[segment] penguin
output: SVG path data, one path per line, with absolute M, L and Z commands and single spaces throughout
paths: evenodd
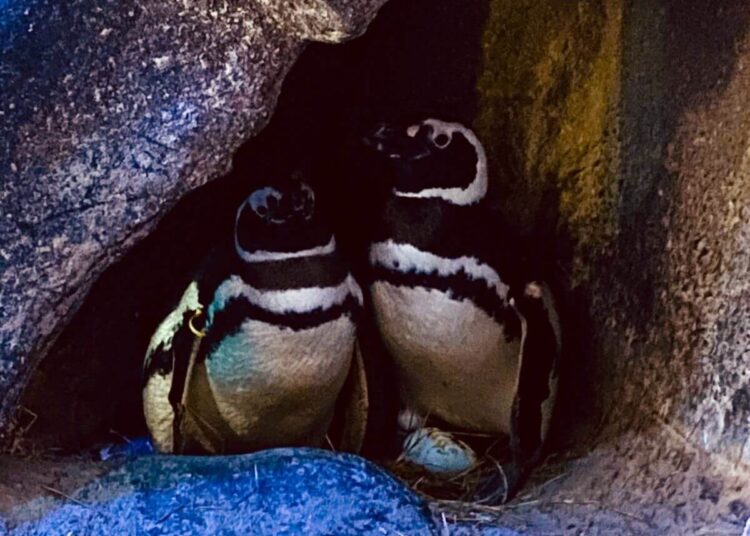
M 236 212 L 233 235 L 222 242 L 204 262 L 176 305 L 154 332 L 145 355 L 143 398 L 145 419 L 156 450 L 165 453 L 215 454 L 247 452 L 281 446 L 325 446 L 337 406 L 343 404 L 348 417 L 360 420 L 339 433 L 340 450 L 358 450 L 364 432 L 367 398 L 362 362 L 356 346 L 357 320 L 362 304 L 362 293 L 337 250 L 335 238 L 322 216 L 311 187 L 296 177 L 262 184 L 243 201 Z
M 474 132 L 462 124 L 430 118 L 411 123 L 379 125 L 364 139 L 367 145 L 390 164 L 392 187 L 369 243 L 370 280 L 368 284 L 376 323 L 384 343 L 396 364 L 402 408 L 398 423 L 405 432 L 414 432 L 406 443 L 435 435 L 433 428 L 422 428 L 428 419 L 452 430 L 509 438 L 510 459 L 499 464 L 497 472 L 479 487 L 475 500 L 495 504 L 507 501 L 516 491 L 531 468 L 539 460 L 548 431 L 556 397 L 559 359 L 562 347 L 560 323 L 555 302 L 548 283 L 539 276 L 539 267 L 525 259 L 523 242 L 490 204 L 487 195 L 488 183 L 487 160 L 483 146 Z M 465 445 L 458 440 L 446 451 L 445 437 L 440 436 L 441 452 L 465 452 Z

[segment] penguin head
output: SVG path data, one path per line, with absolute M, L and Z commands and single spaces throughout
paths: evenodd
M 307 183 L 296 178 L 291 180 L 264 185 L 253 191 L 240 206 L 236 214 L 234 234 L 236 252 L 246 262 L 276 261 L 300 257 L 331 253 L 335 248 L 335 243 L 332 233 L 320 217 L 313 190 Z
M 483 146 L 472 130 L 459 123 L 447 122 L 436 119 L 425 119 L 415 123 L 387 124 L 381 123 L 363 140 L 366 144 L 389 160 L 395 172 L 393 194 L 400 197 L 423 198 L 438 198 L 456 205 L 469 205 L 479 202 L 485 196 L 487 188 L 487 171 L 486 158 Z

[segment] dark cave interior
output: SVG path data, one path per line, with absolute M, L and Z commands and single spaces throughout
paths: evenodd
M 396 0 L 385 6 L 365 35 L 342 45 L 310 44 L 286 77 L 275 113 L 266 128 L 235 154 L 232 172 L 185 196 L 161 221 L 155 231 L 103 274 L 31 379 L 21 403 L 22 452 L 75 453 L 96 446 L 146 434 L 141 401 L 142 359 L 151 334 L 179 297 L 191 278 L 191 270 L 209 253 L 216 239 L 231 232 L 235 211 L 256 182 L 271 174 L 290 174 L 299 169 L 314 186 L 332 218 L 337 236 L 356 266 L 362 245 L 357 243 L 385 191 L 382 168 L 361 149 L 361 133 L 374 122 L 424 115 L 471 123 L 477 111 L 476 79 L 480 58 L 480 40 L 488 9 L 485 1 L 467 5 L 459 0 L 444 1 L 434 6 L 427 1 Z M 431 18 L 418 16 L 429 6 Z

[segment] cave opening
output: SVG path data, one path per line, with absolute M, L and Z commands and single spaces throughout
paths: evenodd
M 476 79 L 479 66 L 481 33 L 489 7 L 482 2 L 469 7 L 454 1 L 440 3 L 429 20 L 421 22 L 418 13 L 427 5 L 417 2 L 394 2 L 384 8 L 365 35 L 342 45 L 310 44 L 286 77 L 274 115 L 264 131 L 241 147 L 234 158 L 232 172 L 188 194 L 163 218 L 156 230 L 98 279 L 86 300 L 31 379 L 18 410 L 21 428 L 28 428 L 17 448 L 72 453 L 97 444 L 146 435 L 141 399 L 142 359 L 153 330 L 174 305 L 190 280 L 191 273 L 221 237 L 231 233 L 236 209 L 258 182 L 269 175 L 289 175 L 300 170 L 320 194 L 340 242 L 347 251 L 355 250 L 377 202 L 382 196 L 380 170 L 374 159 L 367 160 L 361 145 L 362 132 L 373 123 L 424 114 L 471 123 L 477 111 Z

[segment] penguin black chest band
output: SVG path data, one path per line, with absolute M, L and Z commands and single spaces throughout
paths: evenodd
M 441 275 L 434 271 L 429 273 L 413 271 L 404 272 L 387 268 L 380 265 L 372 266 L 372 274 L 374 281 L 382 281 L 397 286 L 414 288 L 419 287 L 441 291 L 457 301 L 469 300 L 495 320 L 499 324 L 504 326 L 507 339 L 512 340 L 521 337 L 521 326 L 520 321 L 514 309 L 498 295 L 494 288 L 488 286 L 485 280 L 473 278 L 463 270 L 447 275 Z

